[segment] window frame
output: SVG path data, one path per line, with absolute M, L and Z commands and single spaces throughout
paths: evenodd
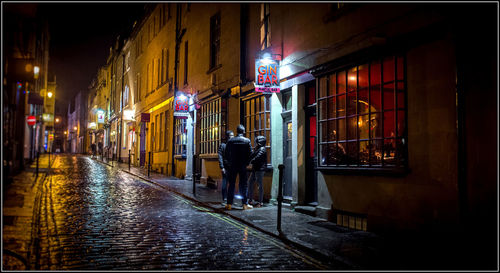
M 367 58 L 349 65 L 330 70 L 317 76 L 316 87 L 317 139 L 316 150 L 317 162 L 316 169 L 337 174 L 359 174 L 360 171 L 372 174 L 391 175 L 404 175 L 409 172 L 408 155 L 408 129 L 407 74 L 407 60 L 405 54 L 398 53 L 379 55 L 374 58 Z M 342 143 L 356 142 L 356 163 L 321 165 L 322 155 L 321 145 L 333 143 L 339 143 L 339 139 L 324 141 L 321 124 L 333 120 L 345 119 L 345 138 Z M 364 65 L 368 65 L 368 81 L 367 85 L 368 113 L 359 113 L 359 69 L 356 69 L 356 84 L 355 91 L 349 92 L 349 69 L 358 68 Z M 360 141 L 372 142 L 377 141 L 381 143 L 380 148 L 382 155 L 379 164 L 374 164 L 371 160 L 372 152 L 369 146 L 369 151 L 367 163 L 360 162 Z M 378 128 L 380 136 L 372 137 L 373 133 L 368 130 L 368 138 L 360 139 L 359 118 L 365 116 L 366 114 L 371 122 L 371 115 L 378 115 L 378 119 L 382 121 Z M 336 90 L 334 95 L 329 94 L 329 86 L 322 92 L 321 80 L 342 72 L 345 74 L 345 92 L 339 95 Z M 380 109 L 372 112 L 372 64 L 376 63 L 380 64 L 379 86 L 380 98 Z M 335 106 L 335 117 L 331 118 L 328 111 L 330 106 L 329 101 L 331 97 L 345 96 L 344 110 L 347 112 L 341 117 L 337 116 L 338 111 Z M 387 164 L 384 158 L 386 150 L 384 148 L 386 140 L 392 140 L 397 144 L 399 139 L 402 143 L 402 148 L 398 150 L 397 145 L 394 149 L 395 164 Z M 395 136 L 386 137 L 384 129 L 384 114 L 393 111 Z M 384 108 L 384 86 L 393 84 L 393 107 L 389 109 Z M 384 74 L 384 61 L 392 57 L 394 73 L 392 80 L 385 81 Z M 356 139 L 348 139 L 348 119 L 356 117 Z M 356 109 L 356 115 L 347 114 L 349 101 L 348 96 L 351 93 L 355 93 Z M 398 120 L 400 112 L 403 116 L 403 129 L 398 129 Z M 322 117 L 321 104 L 324 100 L 327 107 L 324 111 L 326 118 Z M 402 76 L 398 71 L 398 65 L 402 65 Z M 403 96 L 402 100 L 398 100 L 398 94 Z M 339 100 L 335 98 L 336 106 Z M 326 96 L 320 94 L 325 92 Z M 350 153 L 346 149 L 346 154 Z M 398 154 L 402 158 L 397 158 Z
M 209 32 L 210 37 L 209 58 L 210 58 L 209 63 L 209 69 L 214 69 L 220 65 L 220 49 L 221 27 L 221 14 L 219 10 L 215 15 L 211 16 L 210 21 L 210 34 Z
M 201 105 L 199 118 L 200 122 L 200 156 L 212 156 L 217 155 L 219 147 L 227 129 L 227 98 L 218 97 L 207 102 Z M 216 130 L 216 133 L 209 133 L 209 130 Z M 214 125 L 217 123 L 218 121 L 218 125 Z
M 239 122 L 245 126 L 245 137 L 249 138 L 251 142 L 252 147 L 256 146 L 255 145 L 255 135 L 264 135 L 266 139 L 267 163 L 267 170 L 272 169 L 272 153 L 271 114 L 271 96 L 259 93 L 255 93 L 240 99 L 241 106 L 240 109 L 242 109 L 240 114 L 241 122 Z M 255 124 L 257 120 L 256 117 L 259 116 L 259 130 L 255 130 Z M 262 128 L 261 123 L 261 116 L 264 115 L 264 128 Z M 253 113 L 251 109 L 247 111 L 247 106 L 254 107 Z M 252 103 L 260 99 L 260 103 Z M 264 99 L 264 103 L 262 104 L 262 99 Z M 262 109 L 262 105 L 264 105 L 264 109 Z
M 187 123 L 187 119 L 183 119 L 177 118 L 174 117 L 175 136 L 174 143 L 174 157 L 182 158 L 186 158 L 187 156 L 187 132 L 186 127 Z M 182 130 L 186 130 L 186 133 L 183 133 Z M 178 152 L 180 151 L 181 153 Z

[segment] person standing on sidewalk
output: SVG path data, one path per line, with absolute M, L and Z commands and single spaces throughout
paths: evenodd
M 247 191 L 247 173 L 246 168 L 249 163 L 250 157 L 253 151 L 250 140 L 243 135 L 245 132 L 245 127 L 240 124 L 237 128 L 237 136 L 232 138 L 227 142 L 225 154 L 228 161 L 228 175 L 229 185 L 226 208 L 227 210 L 231 210 L 232 204 L 233 204 L 236 176 L 239 175 L 239 189 L 242 199 L 243 209 L 250 209 L 253 207 L 247 204 L 246 189 Z
M 255 180 L 257 180 L 258 185 L 259 189 L 259 202 L 253 206 L 257 207 L 262 207 L 263 203 L 263 178 L 266 166 L 267 166 L 267 152 L 265 147 L 266 143 L 266 138 L 263 136 L 256 136 L 255 140 L 256 144 L 255 150 L 252 154 L 250 162 L 252 165 L 252 172 L 249 179 L 248 188 L 248 199 L 253 201 L 253 192 Z M 252 201 L 248 203 L 253 203 Z
M 226 142 L 233 137 L 234 137 L 234 135 L 233 131 L 229 130 L 226 133 L 226 135 L 225 142 L 222 142 L 219 147 L 218 151 L 219 165 L 221 169 L 222 175 L 222 190 L 223 205 L 227 204 L 226 203 L 227 197 L 227 183 L 228 163 L 227 158 L 225 154 L 226 146 Z

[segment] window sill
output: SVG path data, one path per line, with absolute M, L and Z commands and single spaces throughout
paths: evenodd
M 406 167 L 396 167 L 392 168 L 386 167 L 385 168 L 379 167 L 349 167 L 345 166 L 337 167 L 331 167 L 321 166 L 314 169 L 322 172 L 326 174 L 337 175 L 354 175 L 385 176 L 402 177 L 407 175 L 412 171 Z
M 206 73 L 207 74 L 209 74 L 217 70 L 222 67 L 222 64 L 219 64 L 209 69 Z
M 174 155 L 174 159 L 177 159 L 181 160 L 186 159 L 186 156 L 184 155 Z
M 200 153 L 199 158 L 206 159 L 218 159 L 218 154 L 201 154 Z

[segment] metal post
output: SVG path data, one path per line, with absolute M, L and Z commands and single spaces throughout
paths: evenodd
M 39 150 L 39 146 L 38 148 L 38 151 L 36 151 L 37 158 L 36 159 L 36 177 L 38 177 L 39 169 L 39 152 L 40 154 Z
M 148 152 L 149 157 L 148 164 L 148 169 L 147 167 L 148 171 L 148 178 L 150 175 L 150 170 L 151 156 L 151 152 L 152 151 Z
M 278 167 L 279 171 L 279 177 L 278 194 L 277 201 L 278 199 L 278 204 L 277 223 L 277 229 L 280 235 L 282 235 L 281 224 L 281 212 L 283 197 L 283 185 L 282 187 L 283 181 L 283 173 L 285 166 L 282 164 L 281 163 Z
M 128 155 L 128 168 L 130 172 L 130 167 L 131 163 L 130 165 L 131 155 L 131 151 L 129 148 Z

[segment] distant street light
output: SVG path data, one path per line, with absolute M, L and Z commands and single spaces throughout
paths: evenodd
M 73 129 L 76 131 L 77 129 L 76 125 Z
M 53 93 L 49 91 L 47 94 L 47 95 L 50 99 L 53 95 Z
M 57 123 L 60 121 L 59 118 L 56 118 L 55 122 L 56 120 L 56 124 Z

